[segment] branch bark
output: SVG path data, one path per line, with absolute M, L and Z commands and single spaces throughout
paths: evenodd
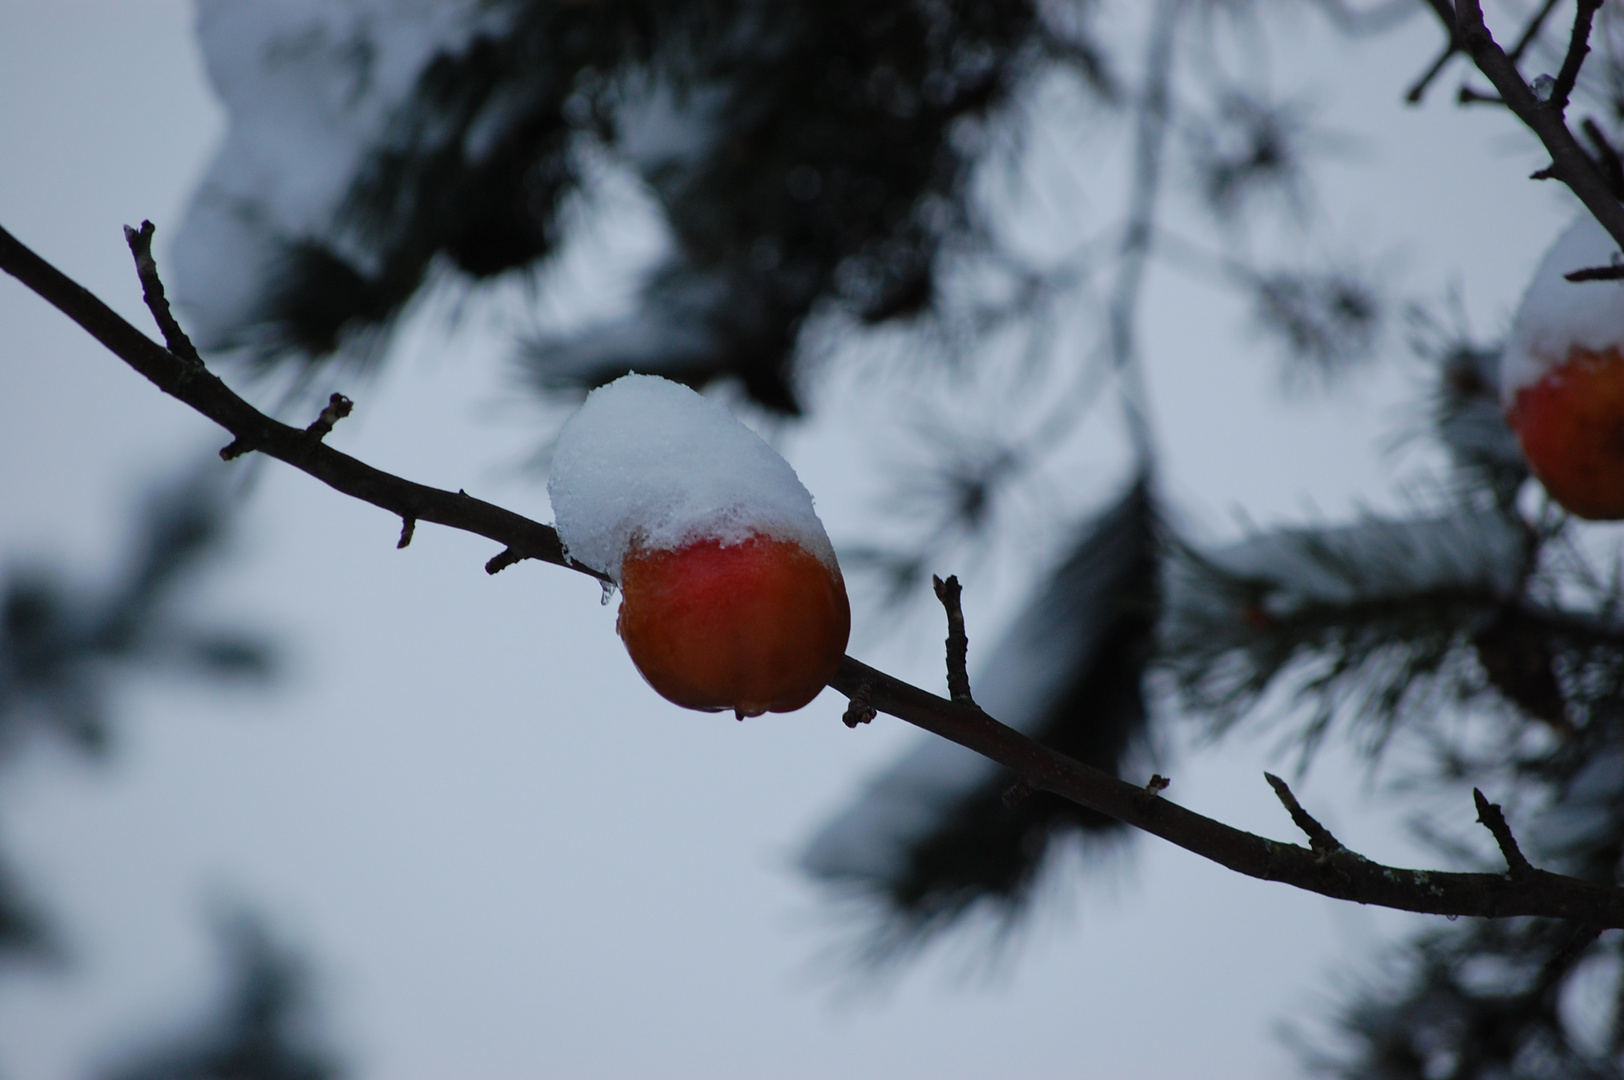
M 1320 844 L 1318 851 L 1257 836 L 1195 813 L 1159 796 L 1164 785 L 1136 786 L 1060 754 L 996 720 L 974 705 L 947 701 L 846 656 L 829 686 L 853 700 L 857 713 L 885 712 L 963 746 L 1016 772 L 1021 788 L 1048 791 L 1113 817 L 1235 871 L 1339 899 L 1422 913 L 1487 917 L 1534 916 L 1568 919 L 1596 928 L 1624 928 L 1624 890 L 1530 868 L 1511 874 L 1429 872 L 1383 866 L 1340 845 Z M 469 496 L 426 487 L 383 472 L 328 447 L 309 433 L 265 417 L 212 374 L 174 356 L 0 228 L 0 267 L 47 300 L 160 389 L 220 424 L 239 442 L 294 466 L 341 492 L 374 504 L 409 522 L 420 519 L 468 531 L 502 543 L 509 552 L 563 566 L 602 580 L 605 576 L 566 557 L 554 529 Z
M 436 523 L 483 536 L 502 544 L 519 558 L 534 558 L 606 580 L 605 574 L 568 558 L 554 529 L 461 492 L 450 492 L 405 480 L 372 467 L 325 445 L 313 432 L 283 424 L 259 412 L 204 367 L 184 361 L 136 329 L 94 295 L 63 274 L 0 227 L 0 267 L 57 308 L 161 390 L 222 426 L 233 436 L 232 446 L 258 451 L 300 469 L 343 494 L 365 501 L 407 520 Z
M 843 693 L 865 685 L 871 706 L 962 745 L 1015 771 L 1030 788 L 1051 792 L 1110 816 L 1247 876 L 1286 884 L 1333 898 L 1422 913 L 1480 917 L 1539 916 L 1577 920 L 1610 928 L 1624 925 L 1624 890 L 1537 870 L 1525 875 L 1438 872 L 1390 867 L 1371 861 L 1344 847 L 1324 853 L 1258 836 L 1195 813 L 1167 799 L 1057 753 L 972 707 L 957 705 L 890 677 L 848 656 L 830 686 Z
M 1542 172 L 1565 183 L 1624 249 L 1624 207 L 1610 189 L 1605 175 L 1568 128 L 1563 115 L 1566 95 L 1541 103 L 1522 77 L 1515 63 L 1494 39 L 1485 23 L 1479 0 L 1458 0 L 1456 7 L 1456 35 L 1476 65 L 1499 92 L 1505 105 L 1539 138 L 1552 157 L 1552 166 Z M 1583 10 L 1591 0 L 1581 0 L 1569 54 L 1572 59 L 1572 77 L 1576 78 L 1590 24 Z

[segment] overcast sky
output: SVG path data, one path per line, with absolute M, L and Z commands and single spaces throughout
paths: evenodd
M 1085 880 L 1071 867 L 1052 877 L 1052 900 L 989 978 L 971 945 L 935 950 L 882 987 L 840 978 L 817 958 L 841 938 L 839 918 L 790 867 L 807 835 L 916 735 L 888 717 L 850 733 L 830 692 L 801 713 L 741 723 L 666 706 L 635 676 L 593 582 L 533 563 L 487 578 L 488 542 L 427 526 L 399 553 L 397 521 L 273 463 L 261 471 L 230 562 L 208 582 L 201 610 L 272 634 L 287 645 L 287 677 L 271 692 L 226 692 L 137 678 L 118 697 L 114 755 L 95 765 L 42 745 L 0 786 L 0 836 L 74 950 L 70 968 L 0 980 L 0 1070 L 7 1076 L 68 1080 L 207 1005 L 219 971 L 207 920 L 222 904 L 248 904 L 312 962 L 333 1048 L 362 1078 L 525 1077 L 1285 1077 L 1296 1071 L 1274 1025 L 1312 1017 L 1410 918 L 1367 912 L 1236 876 L 1151 839 Z M 195 56 L 188 4 L 174 0 L 0 0 L 0 223 L 145 329 L 120 225 L 155 220 L 160 258 L 224 124 Z M 1396 102 L 1438 37 L 1424 22 L 1373 46 L 1333 43 L 1303 17 L 1304 54 L 1279 57 L 1280 87 L 1306 90 L 1348 138 L 1319 195 L 1326 246 L 1376 250 L 1385 275 L 1435 295 L 1457 282 L 1481 334 L 1499 330 L 1534 260 L 1568 213 L 1557 195 L 1523 179 L 1537 161 L 1503 116 L 1443 105 L 1407 112 Z M 1186 521 L 1210 536 L 1232 533 L 1236 509 L 1263 523 L 1395 504 L 1397 483 L 1426 473 L 1426 455 L 1390 450 L 1420 372 L 1401 358 L 1340 399 L 1283 399 L 1276 369 L 1202 285 L 1160 272 L 1144 320 L 1155 423 L 1168 444 L 1168 487 Z M 43 561 L 88 575 L 110 573 L 142 486 L 223 443 L 220 432 L 159 393 L 9 278 L 0 282 L 0 563 Z M 534 413 L 510 400 L 499 337 L 470 324 L 444 333 L 420 319 L 383 377 L 345 387 L 358 407 L 328 441 L 384 469 L 551 518 L 539 479 L 513 466 L 534 443 Z M 1263 739 L 1179 753 L 1169 796 L 1242 827 L 1295 839 L 1259 772 L 1280 763 Z M 858 532 L 864 442 L 832 423 L 782 437 L 838 539 Z M 1345 842 L 1387 862 L 1418 857 L 1340 757 L 1311 774 L 1300 793 Z M 857 629 L 857 655 L 935 688 L 939 626 L 911 642 Z M 973 643 L 992 640 L 1021 584 L 1008 574 L 966 595 Z

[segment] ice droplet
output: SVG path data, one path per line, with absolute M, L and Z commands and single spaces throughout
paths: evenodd
M 1555 81 L 1553 77 L 1548 74 L 1540 74 L 1532 81 L 1531 89 L 1537 100 L 1543 103 L 1550 101 L 1554 93 Z
M 607 606 L 615 594 L 617 587 L 612 581 L 600 581 L 601 593 L 601 597 L 600 602 L 601 606 Z

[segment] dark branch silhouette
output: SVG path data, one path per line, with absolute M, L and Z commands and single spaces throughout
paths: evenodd
M 99 299 L 38 256 L 5 230 L 0 228 L 0 266 L 68 316 L 157 387 L 224 427 L 234 437 L 232 445 L 260 452 L 298 468 L 340 492 L 372 504 L 401 517 L 440 524 L 481 535 L 502 544 L 522 558 L 535 558 L 607 580 L 603 573 L 568 559 L 554 529 L 461 492 L 449 492 L 408 481 L 374 468 L 329 447 L 303 429 L 288 426 L 262 414 L 203 367 L 186 362 L 133 327 Z
M 1455 35 L 1481 71 L 1497 89 L 1504 104 L 1539 138 L 1553 159 L 1550 168 L 1541 172 L 1566 184 L 1610 234 L 1624 248 L 1624 206 L 1613 191 L 1605 172 L 1578 141 L 1564 119 L 1566 100 L 1588 47 L 1588 36 L 1597 0 L 1580 0 L 1567 56 L 1549 99 L 1541 101 L 1519 72 L 1515 62 L 1495 40 L 1485 24 L 1479 0 L 1458 0 L 1455 16 Z
M 1328 855 L 1346 850 L 1330 831 L 1304 809 L 1284 780 L 1274 774 L 1265 772 L 1264 776 L 1295 823 L 1309 837 L 1311 849 L 1324 855 Z
M 1505 818 L 1501 807 L 1489 801 L 1478 788 L 1474 788 L 1473 793 L 1475 804 L 1479 815 L 1478 819 L 1493 835 L 1508 865 L 1508 873 L 1515 877 L 1523 877 L 1536 871 L 1521 850 Z
M 1564 61 L 1555 80 L 1547 106 L 1560 116 L 1564 114 L 1585 58 L 1589 51 L 1589 38 L 1595 14 L 1601 5 L 1601 0 L 1577 0 L 1574 23 Z
M 1563 275 L 1564 279 L 1571 282 L 1603 281 L 1624 279 L 1624 264 L 1601 267 L 1585 268 L 1567 273 Z
M 961 603 L 961 586 L 955 574 L 944 580 L 933 575 L 932 581 L 935 593 L 945 610 L 949 632 L 945 643 L 946 649 L 947 680 L 951 700 L 957 703 L 974 705 L 967 668 L 968 643 Z
M 977 706 L 945 700 L 846 656 L 830 686 L 854 701 L 846 722 L 881 711 L 962 745 L 1016 772 L 1021 789 L 1053 793 L 1159 837 L 1235 871 L 1339 899 L 1422 913 L 1477 917 L 1537 916 L 1575 920 L 1591 927 L 1624 928 L 1624 890 L 1530 868 L 1507 874 L 1435 872 L 1395 868 L 1372 862 L 1323 835 L 1313 849 L 1256 836 L 1190 811 L 1160 796 L 1162 784 L 1134 785 L 1062 755 L 988 716 Z M 220 379 L 151 340 L 0 227 L 0 267 L 47 300 L 158 387 L 228 429 L 235 442 L 288 463 L 340 491 L 383 508 L 408 522 L 418 519 L 472 532 L 507 545 L 487 569 L 534 557 L 603 580 L 604 574 L 567 558 L 554 529 L 469 496 L 426 487 L 383 472 L 328 447 L 308 432 L 271 420 L 233 392 Z M 147 246 L 146 260 L 136 251 L 143 276 L 157 274 L 150 262 L 150 228 L 136 234 Z M 1293 815 L 1313 822 L 1298 806 Z

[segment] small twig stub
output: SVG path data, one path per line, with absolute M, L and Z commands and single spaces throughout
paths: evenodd
M 330 433 L 339 420 L 349 415 L 353 410 L 354 404 L 352 400 L 340 393 L 332 393 L 327 404 L 316 419 L 305 429 L 307 435 L 320 440 Z
M 190 367 L 199 368 L 204 366 L 198 351 L 172 314 L 151 248 L 155 228 L 151 220 L 144 220 L 139 229 L 124 226 L 125 237 L 135 261 L 139 280 L 142 286 L 144 302 L 155 319 L 170 352 Z
M 513 548 L 509 547 L 490 559 L 484 567 L 487 574 L 493 575 L 523 560 L 526 556 Z
M 844 724 L 851 729 L 870 722 L 878 715 L 870 700 L 870 690 L 867 684 L 862 684 L 850 697 L 848 706 L 842 717 Z
M 1311 849 L 1322 856 L 1343 850 L 1344 846 L 1320 823 L 1304 810 L 1284 780 L 1274 774 L 1265 772 L 1264 776 L 1296 824 L 1309 837 Z
M 1534 868 L 1521 851 L 1500 806 L 1489 801 L 1478 788 L 1473 788 L 1473 794 L 1478 814 L 1478 819 L 1493 835 L 1508 865 L 1508 873 L 1514 877 L 1521 877 L 1534 873 Z
M 944 579 L 933 575 L 932 580 L 935 593 L 946 613 L 949 631 L 946 640 L 947 679 L 950 699 L 957 703 L 974 705 L 967 669 L 967 638 L 961 603 L 961 586 L 955 574 Z

